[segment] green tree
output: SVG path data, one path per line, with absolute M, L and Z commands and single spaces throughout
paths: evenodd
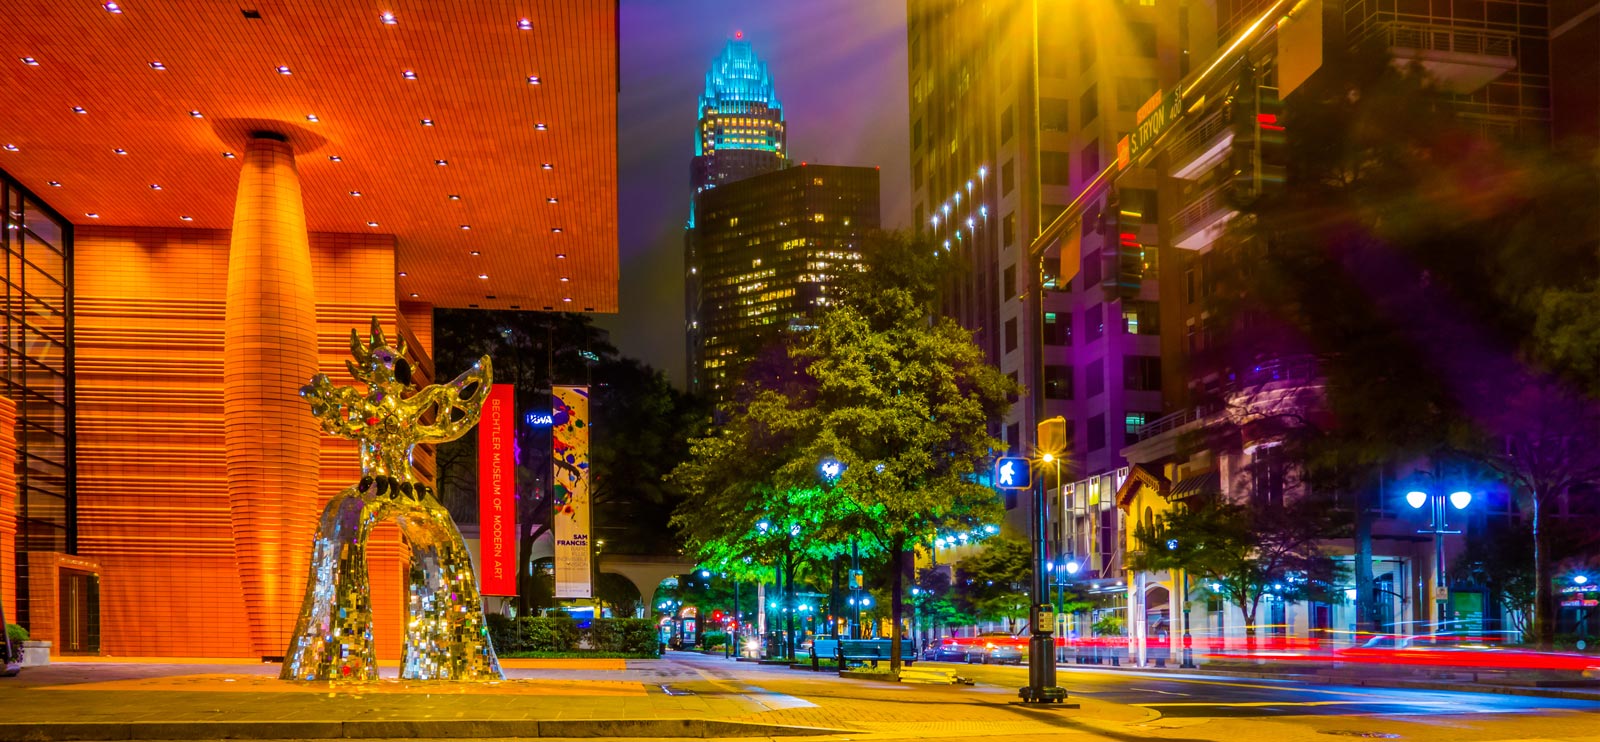
M 1029 544 L 1019 538 L 995 537 L 985 541 L 981 551 L 956 563 L 953 584 L 955 592 L 971 614 L 981 620 L 1004 620 L 1010 631 L 1015 632 L 1017 620 L 1026 620 L 1032 601 L 1029 592 L 1032 571 L 1031 550 Z
M 1000 443 L 989 435 L 990 426 L 1003 416 L 1016 386 L 988 364 L 966 330 L 931 311 L 940 276 L 951 267 L 942 254 L 901 234 L 878 234 L 863 242 L 864 270 L 846 283 L 838 302 L 819 316 L 814 330 L 789 338 L 790 370 L 771 379 L 743 405 L 730 411 L 728 423 L 719 434 L 696 440 L 689 460 L 677 472 L 690 497 L 676 519 L 699 545 L 745 537 L 761 519 L 778 528 L 806 524 L 795 534 L 820 556 L 855 541 L 865 553 L 884 552 L 892 588 L 893 642 L 891 668 L 899 670 L 907 556 L 912 546 L 941 527 L 969 528 L 1000 516 L 994 491 L 976 483 L 975 472 Z M 827 460 L 841 465 L 836 476 L 827 476 L 818 467 Z
M 1215 496 L 1191 499 L 1155 519 L 1155 523 L 1140 523 L 1133 529 L 1139 550 L 1129 555 L 1126 563 L 1131 569 L 1143 571 L 1185 569 L 1242 610 L 1248 639 L 1254 641 L 1259 605 L 1266 596 L 1290 602 L 1308 600 L 1335 603 L 1342 601 L 1340 566 L 1323 549 L 1320 542 L 1338 533 L 1328 504 L 1307 496 L 1279 506 L 1232 503 Z

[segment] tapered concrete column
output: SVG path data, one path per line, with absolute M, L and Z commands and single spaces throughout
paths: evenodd
M 251 141 L 245 152 L 234 214 L 227 281 L 224 366 L 224 424 L 229 501 L 235 551 L 255 652 L 261 656 L 282 656 L 290 640 L 307 574 L 318 511 L 316 489 L 320 463 L 319 428 L 298 391 L 317 370 L 316 312 L 306 222 L 293 152 L 288 143 L 261 135 Z

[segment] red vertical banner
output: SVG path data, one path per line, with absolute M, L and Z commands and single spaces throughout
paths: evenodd
M 481 594 L 487 596 L 516 596 L 517 556 L 518 551 L 515 498 L 515 437 L 514 385 L 494 383 L 483 405 L 479 427 L 479 486 L 480 514 L 478 570 Z

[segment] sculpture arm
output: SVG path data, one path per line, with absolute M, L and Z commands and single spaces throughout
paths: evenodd
M 478 422 L 483 404 L 487 398 L 492 384 L 492 366 L 489 356 L 483 356 L 474 366 L 447 383 L 428 386 L 406 402 L 415 405 L 416 420 L 427 413 L 430 407 L 435 411 L 432 423 L 418 422 L 416 426 L 419 442 L 434 443 L 450 441 L 461 437 Z
M 331 435 L 352 439 L 360 439 L 363 432 L 366 401 L 353 387 L 335 387 L 325 374 L 315 374 L 308 385 L 301 388 L 300 393 L 309 402 L 312 413 L 320 422 L 324 430 Z

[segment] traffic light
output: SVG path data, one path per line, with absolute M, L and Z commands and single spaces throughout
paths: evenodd
M 1230 158 L 1233 175 L 1233 190 L 1236 198 L 1246 203 L 1282 186 L 1285 180 L 1286 133 L 1283 106 L 1276 88 L 1259 84 L 1254 68 L 1247 65 L 1242 71 L 1232 102 L 1232 123 L 1235 133 Z
M 1105 214 L 1109 233 L 1114 240 L 1104 250 L 1104 270 L 1102 286 L 1108 299 L 1133 298 L 1138 295 L 1153 248 L 1148 251 L 1141 241 L 1140 233 L 1145 221 L 1145 210 L 1154 208 L 1155 204 L 1145 202 L 1154 198 L 1154 191 L 1113 191 L 1108 198 Z

